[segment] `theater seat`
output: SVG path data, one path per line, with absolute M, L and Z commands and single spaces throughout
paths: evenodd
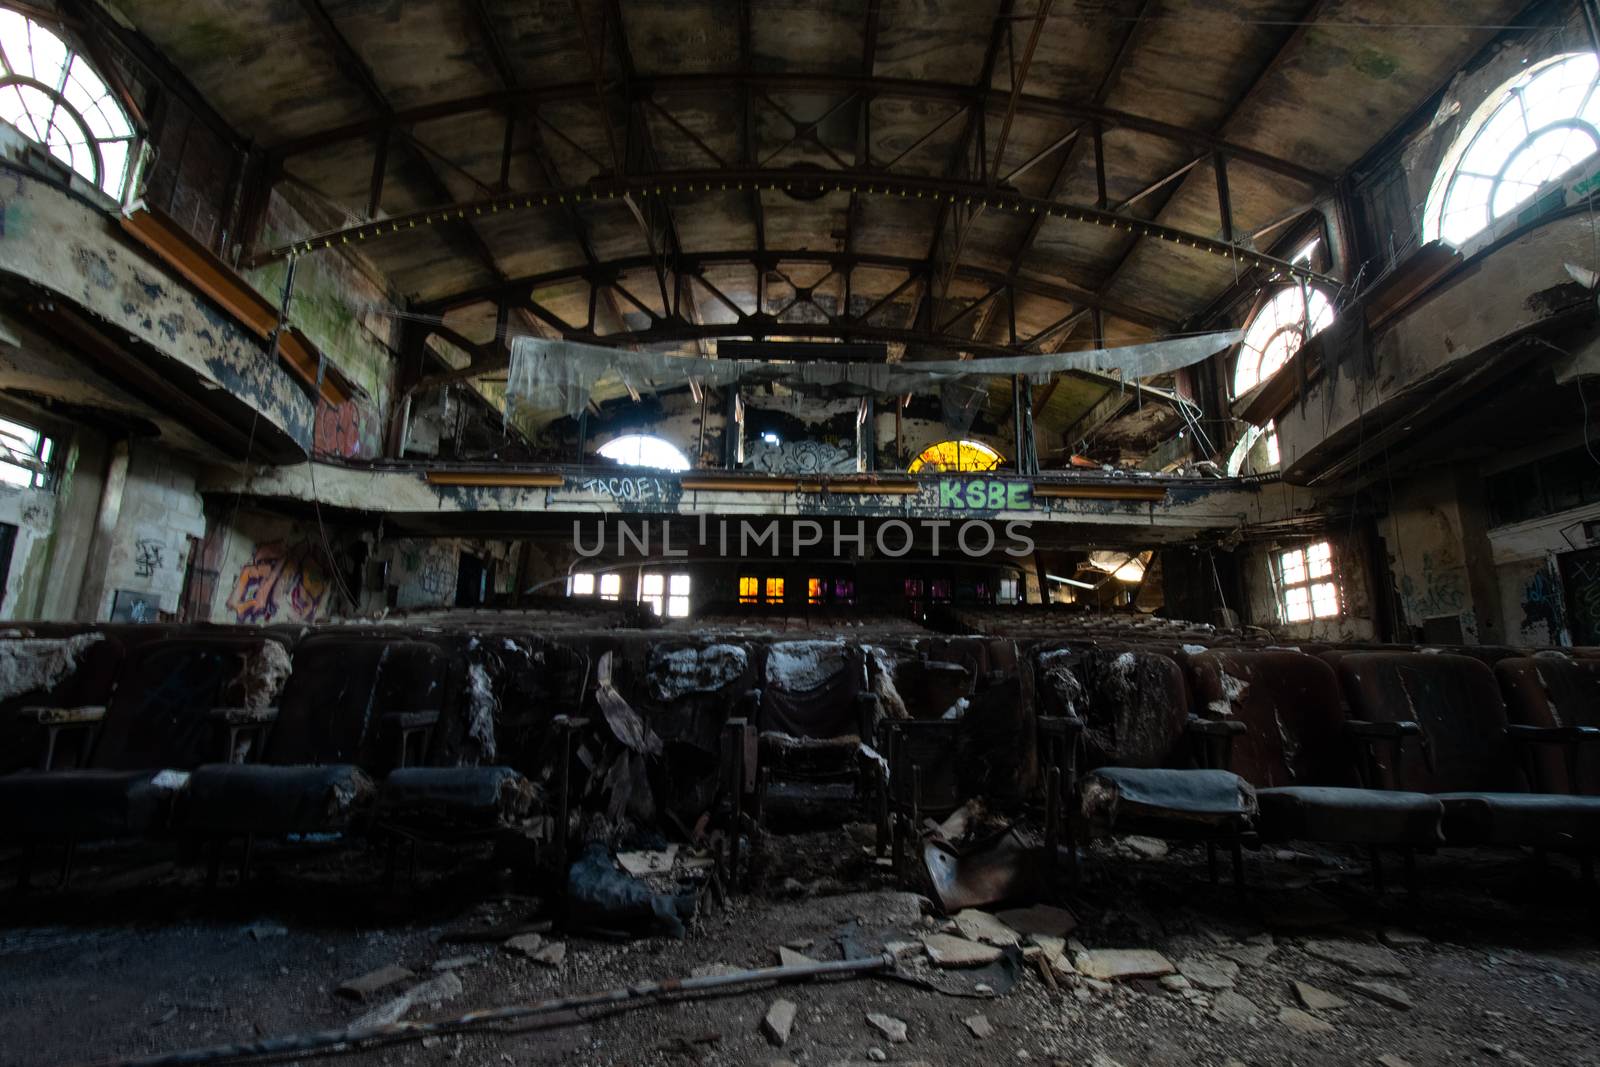
M 1083 815 L 1110 830 L 1118 824 L 1135 820 L 1169 820 L 1176 826 L 1187 823 L 1199 829 L 1250 819 L 1257 810 L 1256 790 L 1239 776 L 1223 770 L 1201 769 L 1184 770 L 1157 768 L 1100 768 L 1086 774 L 1081 787 Z
M 0 840 L 23 842 L 102 840 L 157 836 L 169 829 L 175 802 L 187 784 L 188 774 L 171 771 L 82 770 L 53 772 L 22 772 L 0 777 Z
M 1600 735 L 1570 728 L 1600 728 L 1600 660 L 1542 655 L 1501 659 L 1494 667 L 1505 699 L 1508 717 L 1513 723 L 1545 729 L 1557 728 L 1572 730 L 1564 744 L 1539 744 L 1530 750 L 1536 785 L 1543 791 L 1554 793 L 1576 792 L 1600 796 Z
M 534 810 L 539 791 L 525 776 L 510 767 L 399 768 L 387 775 L 378 794 L 377 813 L 382 821 L 408 827 L 439 826 L 448 830 L 460 827 L 484 828 L 516 825 Z
M 209 764 L 196 768 L 189 776 L 188 792 L 180 825 L 185 832 L 204 837 L 325 833 L 346 830 L 356 816 L 373 804 L 377 790 L 370 776 L 354 765 L 292 766 Z
M 1444 835 L 1452 845 L 1522 846 L 1591 853 L 1600 845 L 1600 797 L 1547 794 L 1458 792 L 1437 795 L 1444 808 Z
M 1346 656 L 1339 666 L 1354 712 L 1374 722 L 1393 722 L 1404 716 L 1414 718 L 1420 735 L 1415 742 L 1377 746 L 1373 765 L 1386 783 L 1432 793 L 1444 808 L 1443 831 L 1447 844 L 1474 846 L 1526 846 L 1578 852 L 1586 861 L 1600 841 L 1600 797 L 1523 791 L 1515 745 L 1541 737 L 1540 730 L 1582 729 L 1561 723 L 1547 696 L 1553 689 L 1572 705 L 1585 691 L 1586 675 L 1569 678 L 1569 690 L 1528 676 L 1527 659 L 1502 671 L 1529 717 L 1555 726 L 1524 725 L 1509 728 L 1494 673 L 1479 659 L 1448 654 L 1372 653 Z M 1558 678 L 1560 660 L 1539 658 L 1534 674 Z M 1547 695 L 1542 706 L 1531 697 L 1535 683 Z
M 1325 786 L 1291 786 L 1256 790 L 1262 836 L 1277 840 L 1294 840 L 1363 845 L 1389 845 L 1399 843 L 1433 847 L 1444 842 L 1441 825 L 1446 810 L 1439 798 L 1422 793 Z

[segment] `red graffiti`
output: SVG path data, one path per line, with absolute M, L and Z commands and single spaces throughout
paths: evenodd
M 351 458 L 360 457 L 366 450 L 365 443 L 368 412 L 355 399 L 336 406 L 319 399 L 317 407 L 314 435 L 314 454 Z

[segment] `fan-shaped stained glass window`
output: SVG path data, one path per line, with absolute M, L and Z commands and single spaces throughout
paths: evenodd
M 997 469 L 1004 463 L 1004 459 L 998 451 L 983 443 L 970 440 L 952 440 L 938 443 L 928 447 L 912 461 L 908 471 L 951 472 L 987 471 Z
M 0 117 L 110 196 L 120 198 L 133 150 L 136 135 L 126 114 L 102 78 L 81 54 L 53 31 L 15 11 L 0 9 Z
M 683 471 L 691 467 L 688 458 L 678 449 L 663 439 L 655 436 L 634 434 L 616 437 L 598 449 L 599 455 L 626 466 L 639 466 L 671 471 Z
M 1425 235 L 1459 245 L 1533 197 L 1546 184 L 1559 178 L 1600 149 L 1600 93 L 1596 92 L 1600 63 L 1592 53 L 1563 56 L 1528 70 L 1504 86 L 1478 110 L 1448 153 L 1430 192 L 1425 219 Z
M 1234 372 L 1234 395 L 1239 396 L 1271 376 L 1287 362 L 1305 341 L 1333 321 L 1334 311 L 1327 297 L 1318 289 L 1293 285 L 1278 291 L 1261 307 L 1245 331 Z

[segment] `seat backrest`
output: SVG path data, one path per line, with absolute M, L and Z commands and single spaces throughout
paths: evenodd
M 91 631 L 45 636 L 0 636 L 0 660 L 7 664 L 0 702 L 0 774 L 38 765 L 44 753 L 46 730 L 19 717 L 19 712 L 26 707 L 76 708 L 108 705 L 126 653 L 121 640 Z
M 450 672 L 449 655 L 435 643 L 384 636 L 327 633 L 307 637 L 298 644 L 293 655 L 293 671 L 279 702 L 279 716 L 271 731 L 263 762 L 284 765 L 350 763 L 380 776 L 398 764 L 398 740 L 386 730 L 384 716 L 396 713 L 444 711 Z
M 257 634 L 166 639 L 149 642 L 128 657 L 113 695 L 91 763 L 100 770 L 183 769 L 226 759 L 225 735 L 210 717 L 211 709 L 222 707 L 261 706 L 276 704 L 290 672 L 290 656 L 282 641 L 268 635 Z
M 1380 782 L 1376 785 L 1426 792 L 1516 790 L 1523 784 L 1511 749 L 1505 737 L 1506 713 L 1493 672 L 1480 659 L 1443 653 L 1393 652 L 1356 652 L 1341 657 L 1337 670 L 1353 718 L 1376 722 L 1416 721 L 1423 730 L 1432 761 L 1431 769 L 1416 743 L 1407 742 L 1399 773 L 1388 762 L 1388 746 L 1378 746 Z
M 1138 648 L 1111 649 L 1095 647 L 1078 654 L 1074 667 L 1084 690 L 1086 708 L 1081 714 L 1085 721 L 1086 766 L 1166 767 L 1183 764 L 1187 757 L 1183 744 L 1185 724 L 1190 714 L 1190 695 L 1181 669 L 1171 656 Z M 1041 692 L 1045 689 L 1049 679 L 1041 679 Z
M 1502 658 L 1494 666 L 1506 704 L 1508 719 L 1517 724 L 1539 727 L 1579 726 L 1600 727 L 1600 660 L 1588 659 L 1577 660 L 1554 655 Z M 1555 745 L 1532 745 L 1528 751 L 1536 762 L 1537 783 L 1548 792 L 1571 792 L 1573 788 L 1562 748 Z M 1578 783 L 1585 794 L 1600 794 L 1600 747 L 1581 743 L 1578 749 Z
M 857 733 L 859 721 L 856 698 L 865 688 L 864 655 L 859 647 L 843 640 L 776 641 L 767 647 L 763 659 L 762 701 L 757 725 L 761 731 L 774 731 L 801 738 L 820 739 L 840 737 Z
M 1344 719 L 1333 670 L 1319 658 L 1293 650 L 1219 649 L 1189 656 L 1189 670 L 1199 713 L 1203 718 L 1232 719 L 1245 724 L 1245 732 L 1233 738 L 1230 770 L 1259 788 L 1297 785 L 1356 785 L 1355 765 L 1342 731 Z

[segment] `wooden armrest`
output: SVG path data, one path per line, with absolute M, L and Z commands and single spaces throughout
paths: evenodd
M 1235 719 L 1220 719 L 1214 720 L 1191 717 L 1186 724 L 1186 730 L 1207 737 L 1230 738 L 1240 736 L 1247 732 L 1246 724 Z
M 80 725 L 93 725 L 102 722 L 106 715 L 107 707 L 102 705 L 87 705 L 73 708 L 59 707 L 33 706 L 21 708 L 18 713 L 19 717 L 47 726 Z
M 442 713 L 437 709 L 405 712 L 389 712 L 382 715 L 380 721 L 388 727 L 403 730 L 426 728 L 436 726 Z
M 1037 729 L 1039 733 L 1065 738 L 1070 738 L 1082 732 L 1086 725 L 1083 719 L 1075 716 L 1039 716 L 1036 720 Z
M 1600 728 L 1583 726 L 1538 727 L 1534 726 L 1513 724 L 1506 727 L 1506 735 L 1508 739 L 1526 743 L 1559 744 L 1577 744 L 1600 740 Z
M 1375 740 L 1397 740 L 1402 738 L 1422 735 L 1420 724 L 1414 721 L 1378 722 L 1359 720 L 1347 720 L 1343 725 L 1344 732 L 1356 738 Z
M 256 708 L 237 706 L 212 707 L 208 710 L 207 717 L 212 720 L 230 726 L 261 725 L 275 722 L 279 713 L 279 708 L 273 705 Z

